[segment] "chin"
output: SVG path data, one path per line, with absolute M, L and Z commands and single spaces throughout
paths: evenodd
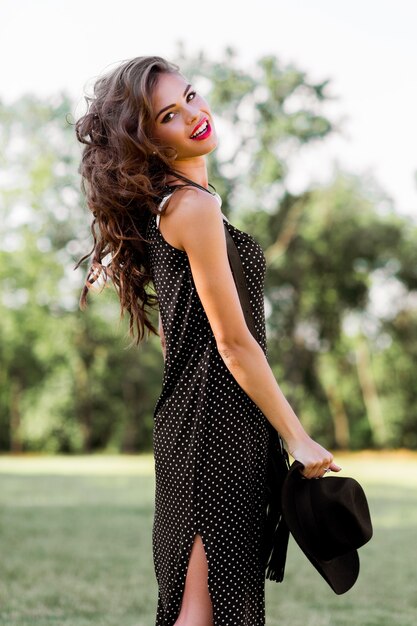
M 206 154 L 208 154 L 214 151 L 217 147 L 217 141 L 213 146 L 207 149 Z
M 197 145 L 197 150 L 195 151 L 201 154 L 201 155 L 210 153 L 217 148 L 218 144 L 218 141 L 216 136 L 215 138 L 211 139 L 213 140 L 204 144 L 206 145 L 200 145 L 202 146 Z
M 202 147 L 199 150 L 195 149 L 194 151 L 188 151 L 184 150 L 178 153 L 176 160 L 180 160 L 194 158 L 207 155 L 214 151 L 217 147 L 217 142 L 216 142 L 209 145 Z

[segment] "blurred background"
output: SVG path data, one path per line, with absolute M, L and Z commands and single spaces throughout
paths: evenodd
M 280 386 L 310 435 L 333 452 L 345 475 L 355 476 L 366 488 L 375 527 L 374 539 L 360 551 L 363 561 L 359 582 L 342 600 L 333 596 L 294 544 L 290 544 L 285 599 L 282 586 L 267 582 L 267 625 L 291 621 L 293 626 L 416 624 L 417 606 L 411 586 L 414 563 L 409 547 L 416 525 L 417 447 L 417 232 L 416 5 L 412 0 L 336 3 L 329 0 L 258 0 L 256 4 L 171 2 L 50 0 L 3 0 L 0 6 L 0 481 L 0 539 L 7 554 L 0 567 L 0 625 L 90 624 L 144 626 L 153 624 L 156 593 L 150 545 L 153 508 L 152 412 L 161 388 L 163 363 L 159 338 L 151 335 L 138 347 L 129 347 L 127 319 L 120 320 L 118 297 L 112 288 L 90 296 L 87 311 L 80 311 L 78 301 L 89 262 L 74 270 L 77 260 L 91 249 L 90 214 L 80 190 L 78 168 L 81 152 L 73 128 L 97 77 L 130 57 L 155 53 L 179 64 L 182 72 L 210 102 L 220 139 L 218 149 L 208 157 L 209 179 L 223 198 L 223 213 L 238 227 L 249 232 L 261 243 L 268 261 L 265 298 L 269 361 Z M 306 589 L 300 569 L 315 581 Z

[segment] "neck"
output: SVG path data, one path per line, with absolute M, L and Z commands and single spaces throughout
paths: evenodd
M 208 178 L 207 167 L 205 158 L 203 156 L 199 157 L 195 157 L 191 159 L 177 159 L 172 164 L 172 169 L 180 174 L 206 188 L 208 188 Z M 175 184 L 182 181 L 176 178 L 174 174 L 167 177 L 167 184 Z

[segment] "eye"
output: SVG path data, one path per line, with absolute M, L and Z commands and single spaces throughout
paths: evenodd
M 170 115 L 173 115 L 173 112 L 170 112 L 168 113 L 163 117 L 162 122 L 163 123 L 165 123 L 171 120 L 172 118 L 167 117 Z
M 174 112 L 172 111 L 168 113 L 162 118 L 162 123 L 165 123 L 171 121 L 172 118 L 168 117 L 171 115 L 174 115 Z M 190 91 L 187 95 L 187 103 L 189 100 L 190 96 L 193 96 L 192 100 L 193 99 L 194 99 L 197 94 L 197 92 L 195 91 Z

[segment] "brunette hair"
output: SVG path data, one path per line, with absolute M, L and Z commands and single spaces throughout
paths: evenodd
M 157 296 L 148 289 L 151 278 L 147 249 L 146 230 L 151 213 L 156 213 L 168 173 L 183 178 L 171 165 L 176 155 L 174 148 L 161 146 L 151 135 L 152 110 L 151 95 L 160 73 L 180 73 L 178 66 L 158 56 L 140 56 L 124 62 L 114 70 L 98 78 L 94 85 L 93 96 L 84 96 L 87 103 L 87 112 L 75 122 L 76 137 L 84 146 L 78 172 L 82 175 L 81 188 L 93 217 L 91 228 L 93 243 L 92 249 L 77 262 L 74 269 L 92 255 L 92 261 L 80 297 L 80 309 L 86 309 L 88 290 L 94 286 L 106 284 L 110 278 L 120 298 L 120 317 L 129 312 L 129 333 L 139 345 L 147 327 L 149 333 L 159 334 L 149 318 L 149 312 L 158 305 Z M 105 265 L 105 257 L 111 258 Z

